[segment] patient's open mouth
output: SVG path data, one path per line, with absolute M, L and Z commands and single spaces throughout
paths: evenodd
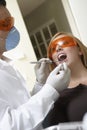
M 67 57 L 68 56 L 64 53 L 62 53 L 58 55 L 58 61 L 64 61 Z

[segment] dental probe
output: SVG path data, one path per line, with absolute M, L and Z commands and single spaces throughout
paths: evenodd
M 34 64 L 38 64 L 42 62 L 51 63 L 53 62 L 51 61 L 39 61 L 41 62 L 37 61 L 32 61 L 29 63 Z
M 32 61 L 29 63 L 34 64 L 38 64 L 42 62 L 45 62 L 43 61 L 39 61 L 41 62 L 37 61 Z M 47 63 L 52 63 L 57 62 L 59 61 L 54 61 L 48 60 L 50 61 L 44 61 Z

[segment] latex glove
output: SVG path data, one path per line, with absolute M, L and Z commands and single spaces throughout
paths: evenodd
M 62 63 L 64 64 L 61 64 L 54 69 L 50 74 L 47 79 L 46 84 L 48 84 L 55 88 L 58 92 L 60 92 L 66 88 L 68 87 L 70 80 L 70 73 L 71 75 L 70 71 L 71 72 L 69 68 L 67 67 L 66 63 Z
M 35 69 L 36 78 L 37 82 L 41 84 L 45 84 L 45 83 L 50 72 L 49 65 L 49 61 L 51 60 L 47 58 L 43 58 L 39 60 L 38 63 L 39 64 L 36 64 L 34 69 Z

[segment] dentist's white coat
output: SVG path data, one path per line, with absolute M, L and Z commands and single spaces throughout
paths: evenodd
M 38 93 L 31 97 L 26 88 L 27 87 L 23 78 L 15 69 L 7 63 L 1 60 L 0 61 L 0 130 L 41 130 L 41 124 L 43 120 L 48 112 L 52 107 L 54 103 L 54 102 L 58 97 L 59 96 L 56 90 L 50 86 L 46 85 L 41 89 Z

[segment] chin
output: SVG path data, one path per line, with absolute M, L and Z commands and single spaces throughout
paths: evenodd
M 67 64 L 67 65 L 71 70 L 72 67 L 72 63 L 71 65 L 68 61 Z
M 59 64 L 61 64 L 65 62 L 67 65 L 68 63 L 68 61 L 66 59 L 62 61 L 59 61 Z

